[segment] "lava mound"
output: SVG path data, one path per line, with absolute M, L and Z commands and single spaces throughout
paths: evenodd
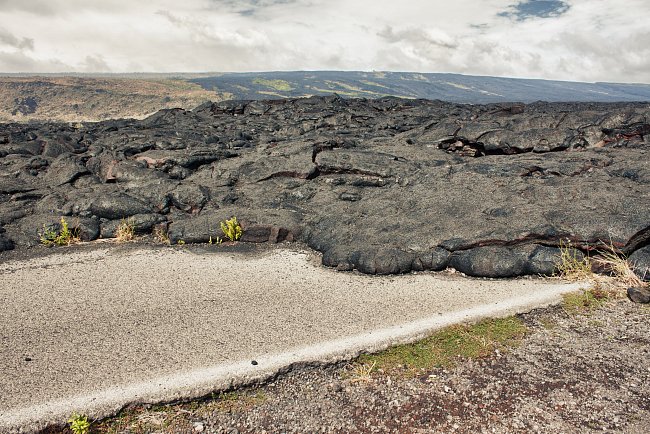
M 203 243 L 222 234 L 218 222 L 235 215 L 244 225 L 243 242 L 301 241 L 323 253 L 324 265 L 371 274 L 388 274 L 453 267 L 470 275 L 496 277 L 552 273 L 563 242 L 583 252 L 612 245 L 644 265 L 650 257 L 650 104 L 556 103 L 464 105 L 434 101 L 388 98 L 369 100 L 333 96 L 286 100 L 208 103 L 191 110 L 163 110 L 143 120 L 118 120 L 78 125 L 48 123 L 0 125 L 0 250 L 37 245 L 44 226 L 55 224 L 63 215 L 85 240 L 114 236 L 121 219 L 130 219 L 138 233 L 166 232 L 171 243 Z

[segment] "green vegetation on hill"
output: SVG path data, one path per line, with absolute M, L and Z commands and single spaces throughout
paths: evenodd
M 294 90 L 290 83 L 284 80 L 274 79 L 270 79 L 256 78 L 252 80 L 252 83 L 270 88 L 279 91 L 283 91 L 288 92 Z

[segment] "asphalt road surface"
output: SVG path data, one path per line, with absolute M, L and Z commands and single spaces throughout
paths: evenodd
M 580 285 L 539 279 L 485 280 L 463 278 L 456 275 L 427 273 L 378 277 L 321 268 L 311 252 L 282 248 L 265 249 L 243 253 L 216 246 L 195 250 L 100 244 L 92 247 L 52 249 L 51 255 L 14 259 L 0 258 L 0 378 L 0 432 L 37 429 L 49 423 L 65 421 L 73 410 L 93 417 L 109 415 L 128 403 L 157 402 L 196 397 L 270 376 L 294 364 L 340 360 L 352 357 L 363 351 L 375 350 L 421 337 L 444 325 L 525 311 L 559 301 L 561 293 L 576 290 Z

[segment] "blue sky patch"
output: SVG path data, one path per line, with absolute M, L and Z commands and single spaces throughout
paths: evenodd
M 497 14 L 500 16 L 512 18 L 521 21 L 534 18 L 548 18 L 560 16 L 569 10 L 570 6 L 565 1 L 557 0 L 525 0 L 513 5 L 508 10 Z

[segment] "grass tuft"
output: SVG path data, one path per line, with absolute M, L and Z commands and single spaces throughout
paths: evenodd
M 497 350 L 505 350 L 509 347 L 516 345 L 528 330 L 521 320 L 515 317 L 509 317 L 500 319 L 488 319 L 472 325 L 457 325 L 446 328 L 423 340 L 413 343 L 393 347 L 376 354 L 360 356 L 355 363 L 365 368 L 360 367 L 357 373 L 363 373 L 363 369 L 367 370 L 365 377 L 370 376 L 375 369 L 383 371 L 403 371 L 407 375 L 417 375 L 417 371 L 440 367 L 452 367 L 460 359 L 485 357 Z
M 561 241 L 559 246 L 560 250 L 560 257 L 555 267 L 558 276 L 564 279 L 574 281 L 586 280 L 593 277 L 591 262 L 590 258 L 588 256 L 584 256 L 576 249 L 572 247 L 570 242 L 565 243 Z
M 365 382 L 366 383 L 370 382 L 372 378 L 372 374 L 377 366 L 377 361 L 375 360 L 370 363 L 357 363 L 352 366 L 352 370 L 350 378 L 350 382 L 353 383 Z
M 612 247 L 611 251 L 601 252 L 599 256 L 593 260 L 613 277 L 619 285 L 622 285 L 627 287 L 634 286 L 640 287 L 645 285 L 644 281 L 636 275 L 631 265 L 628 261 L 626 257 L 617 255 Z

